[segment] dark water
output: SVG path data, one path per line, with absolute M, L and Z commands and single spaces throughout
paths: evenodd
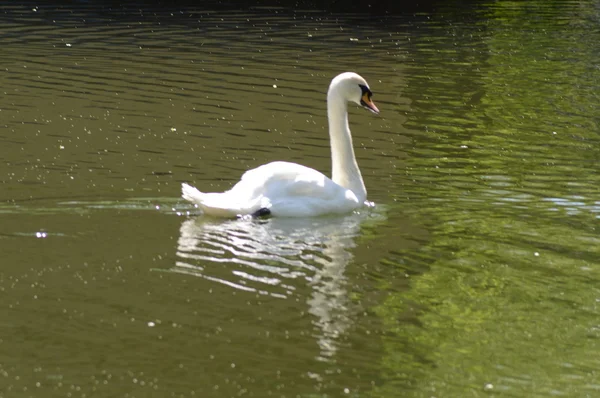
M 265 7 L 106 5 L 83 1 L 57 5 L 5 1 L 0 3 L 0 329 L 0 397 L 549 397 L 597 397 L 600 393 L 600 240 L 599 147 L 600 5 L 591 1 L 492 2 L 383 16 Z M 205 190 L 227 190 L 245 170 L 273 160 L 293 160 L 329 173 L 330 163 L 324 99 L 331 77 L 347 69 L 357 71 L 370 82 L 381 117 L 351 108 L 351 126 L 361 169 L 374 207 L 347 216 L 300 220 L 222 221 L 202 217 L 179 198 L 180 182 L 189 181 Z

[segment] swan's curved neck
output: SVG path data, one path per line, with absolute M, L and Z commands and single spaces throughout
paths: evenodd
M 353 192 L 361 203 L 366 200 L 366 189 L 355 157 L 351 135 L 348 122 L 347 102 L 334 90 L 329 92 L 327 101 L 329 128 L 332 158 L 332 180 L 337 184 Z

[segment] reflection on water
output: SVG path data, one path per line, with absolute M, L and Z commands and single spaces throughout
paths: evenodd
M 290 218 L 273 218 L 266 220 L 233 220 L 225 221 L 202 217 L 187 219 L 181 224 L 177 250 L 178 261 L 170 271 L 200 277 L 238 289 L 284 299 L 297 299 L 299 295 L 295 291 L 298 284 L 310 285 L 310 297 L 300 298 L 306 300 L 311 314 L 316 318 L 315 324 L 319 331 L 317 337 L 321 358 L 330 358 L 335 354 L 337 338 L 345 331 L 350 323 L 350 312 L 349 294 L 344 273 L 353 256 L 351 250 L 356 245 L 354 240 L 360 235 L 360 225 L 383 221 L 381 215 L 373 212 L 363 211 L 346 216 L 302 219 Z

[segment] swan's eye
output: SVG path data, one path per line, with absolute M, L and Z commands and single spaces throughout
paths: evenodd
M 372 95 L 372 93 L 368 87 L 364 85 L 359 85 L 359 86 L 361 89 L 362 93 L 361 97 L 364 97 L 366 93 L 367 97 L 368 95 L 369 100 Z
M 372 96 L 372 92 L 371 91 L 367 86 L 363 85 L 359 85 L 359 88 L 360 86 L 362 92 L 361 97 L 362 101 L 370 102 Z
M 360 103 L 363 106 L 375 113 L 379 113 L 379 111 L 373 102 L 371 101 L 372 93 L 368 87 L 364 85 L 358 85 L 361 89 L 362 93 Z

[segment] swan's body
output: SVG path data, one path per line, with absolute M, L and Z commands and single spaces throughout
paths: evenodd
M 203 193 L 188 184 L 182 184 L 183 198 L 198 205 L 207 214 L 222 217 L 234 217 L 239 215 L 266 214 L 287 217 L 301 217 L 348 213 L 364 204 L 367 194 L 355 157 L 348 122 L 347 103 L 351 101 L 360 104 L 378 114 L 378 110 L 370 99 L 372 94 L 365 80 L 355 73 L 347 72 L 334 77 L 328 91 L 327 104 L 332 157 L 332 179 L 315 170 L 298 164 L 278 161 L 263 165 L 244 173 L 240 181 L 231 190 L 221 193 Z
M 331 213 L 346 213 L 362 205 L 367 196 L 357 197 L 355 193 L 343 187 L 316 170 L 294 163 L 280 161 L 270 163 L 248 171 L 242 176 L 241 180 L 229 191 L 222 193 L 203 193 L 187 184 L 182 185 L 183 198 L 199 205 L 206 214 L 225 217 L 255 213 L 261 209 L 268 209 L 271 214 L 276 216 L 299 217 L 313 216 Z

